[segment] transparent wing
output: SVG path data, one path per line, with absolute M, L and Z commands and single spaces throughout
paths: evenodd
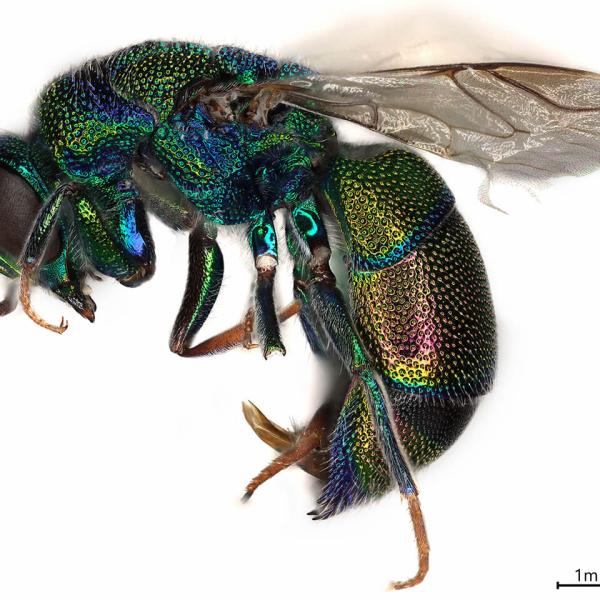
M 283 102 L 324 115 L 354 122 L 408 145 L 452 159 L 490 169 L 497 166 L 509 171 L 542 178 L 585 173 L 600 167 L 600 74 L 543 65 L 511 63 L 482 63 L 390 70 L 354 75 L 313 75 L 266 86 L 276 88 Z

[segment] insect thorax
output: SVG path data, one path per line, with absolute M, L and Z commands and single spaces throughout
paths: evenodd
M 71 181 L 103 187 L 130 177 L 133 159 L 142 144 L 161 163 L 168 178 L 208 219 L 220 223 L 238 223 L 250 221 L 267 208 L 296 202 L 305 196 L 313 183 L 313 167 L 323 155 L 325 142 L 332 137 L 332 130 L 327 120 L 296 109 L 278 109 L 265 126 L 242 122 L 235 110 L 244 111 L 243 105 L 231 109 L 231 118 L 223 122 L 217 119 L 205 103 L 193 101 L 195 90 L 217 85 L 242 86 L 307 72 L 303 67 L 230 47 L 209 48 L 195 43 L 148 42 L 119 51 L 110 56 L 90 61 L 80 68 L 52 81 L 41 95 L 36 112 L 36 121 L 40 136 L 49 149 L 59 173 Z

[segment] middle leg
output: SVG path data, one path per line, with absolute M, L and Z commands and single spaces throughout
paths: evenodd
M 170 339 L 170 351 L 186 357 L 204 354 L 190 345 L 193 337 L 200 329 L 208 317 L 216 300 L 222 281 L 224 269 L 223 255 L 216 241 L 216 232 L 205 221 L 200 220 L 189 235 L 189 265 L 188 278 L 182 303 L 174 324 Z
M 263 350 L 264 358 L 275 352 L 279 352 L 285 355 L 285 348 L 281 340 L 278 320 L 274 304 L 273 293 L 273 287 L 278 259 L 277 239 L 273 221 L 271 215 L 265 212 L 251 225 L 248 235 L 254 258 L 257 274 L 255 304 L 255 319 L 259 343 Z

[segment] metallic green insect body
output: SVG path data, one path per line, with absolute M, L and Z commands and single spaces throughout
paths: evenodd
M 304 429 L 292 433 L 272 423 L 252 404 L 245 405 L 244 414 L 258 436 L 280 453 L 246 488 L 247 496 L 281 469 L 296 463 L 325 482 L 314 517 L 325 518 L 382 495 L 395 484 L 408 501 L 419 552 L 419 572 L 395 588 L 419 584 L 427 571 L 429 549 L 411 469 L 433 461 L 458 438 L 493 379 L 496 352 L 495 321 L 485 269 L 474 240 L 444 182 L 423 159 L 403 149 L 385 147 L 352 148 L 339 144 L 329 117 L 343 117 L 403 142 L 450 157 L 486 165 L 505 160 L 535 167 L 530 148 L 565 140 L 571 153 L 589 147 L 597 156 L 595 136 L 572 142 L 594 120 L 590 116 L 574 130 L 561 112 L 564 130 L 533 128 L 530 137 L 543 133 L 533 144 L 522 124 L 511 139 L 508 122 L 500 124 L 502 105 L 509 107 L 515 122 L 519 100 L 525 109 L 546 95 L 600 85 L 594 74 L 525 65 L 458 65 L 353 76 L 320 76 L 295 63 L 283 62 L 230 47 L 211 48 L 193 43 L 146 42 L 91 61 L 49 83 L 39 100 L 31 133 L 24 139 L 9 135 L 0 136 L 0 274 L 20 281 L 20 302 L 34 322 L 62 334 L 67 324 L 51 325 L 35 313 L 29 301 L 30 282 L 47 287 L 92 322 L 96 305 L 83 289 L 85 277 L 99 272 L 130 286 L 145 282 L 154 272 L 154 249 L 146 214 L 149 210 L 175 229 L 189 231 L 189 273 L 184 298 L 171 335 L 170 349 L 182 356 L 201 356 L 236 346 L 261 347 L 264 355 L 285 351 L 278 323 L 297 313 L 313 352 L 341 364 L 342 393 L 324 403 Z M 191 341 L 209 315 L 219 293 L 225 264 L 217 239 L 220 227 L 247 224 L 247 241 L 255 258 L 256 280 L 254 305 L 240 325 L 193 346 Z M 279 254 L 273 211 L 286 210 L 286 242 L 294 260 L 294 303 L 278 312 L 273 302 L 273 283 Z M 349 285 L 347 297 L 339 290 L 329 264 L 331 253 L 323 212 L 333 216 L 333 227 L 341 232 Z M 579 115 L 588 93 L 571 107 L 554 102 L 551 109 Z M 3 315 L 15 306 L 10 295 L 0 306 Z

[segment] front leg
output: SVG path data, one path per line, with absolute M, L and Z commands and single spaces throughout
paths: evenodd
M 20 267 L 21 271 L 20 280 L 19 298 L 25 312 L 35 323 L 48 330 L 61 334 L 68 328 L 68 322 L 62 317 L 59 325 L 51 324 L 37 314 L 31 305 L 30 296 L 30 288 L 31 280 L 41 264 L 53 232 L 57 224 L 63 201 L 69 201 L 76 193 L 77 187 L 72 183 L 67 183 L 57 188 L 39 211 L 20 259 Z
M 110 276 L 115 276 L 120 283 L 127 287 L 136 287 L 152 277 L 155 270 L 155 253 L 153 240 L 149 228 L 146 210 L 143 204 L 140 192 L 128 173 L 122 173 L 121 176 L 99 185 L 95 191 L 100 193 L 93 194 L 95 202 L 86 202 L 84 206 L 75 206 L 75 214 L 80 236 L 84 242 L 84 247 L 93 264 L 98 263 L 98 270 Z M 97 215 L 90 219 L 94 210 Z
M 10 279 L 8 289 L 5 298 L 0 301 L 0 316 L 4 316 L 12 312 L 16 306 L 16 287 L 14 280 L 19 277 L 20 270 L 16 261 L 0 250 L 0 274 Z
M 128 286 L 138 285 L 154 274 L 154 247 L 147 224 L 146 214 L 137 189 L 131 180 L 126 177 L 94 187 L 71 182 L 60 185 L 40 208 L 21 256 L 20 301 L 27 315 L 40 326 L 61 334 L 67 329 L 68 324 L 63 318 L 58 326 L 49 323 L 35 312 L 30 301 L 30 285 L 34 276 L 40 269 L 54 231 L 59 225 L 62 206 L 65 201 L 73 207 L 77 236 L 82 244 L 86 257 L 93 266 L 102 272 L 117 277 L 122 284 Z M 92 322 L 96 304 L 90 298 L 81 294 L 78 286 L 72 285 L 68 279 L 62 289 L 60 280 L 52 289 Z M 94 202 L 89 201 L 89 195 L 93 196 Z

